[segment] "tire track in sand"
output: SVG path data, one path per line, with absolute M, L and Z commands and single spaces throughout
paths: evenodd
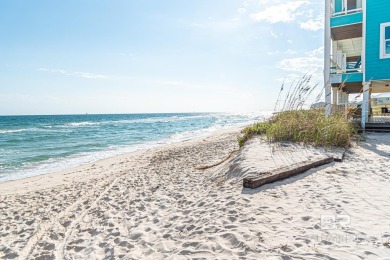
M 106 187 L 100 194 L 97 199 L 95 199 L 92 205 L 96 205 L 96 204 L 101 198 L 116 182 L 120 178 L 128 172 L 123 172 L 115 175 L 110 178 L 106 178 L 95 185 L 84 195 L 77 200 L 63 211 L 59 213 L 48 221 L 40 224 L 37 230 L 29 239 L 22 251 L 20 252 L 19 257 L 20 260 L 28 259 L 38 243 L 40 242 L 42 238 L 49 230 L 57 225 L 61 225 L 60 220 L 68 214 L 76 210 L 80 205 L 84 209 L 79 216 L 75 218 L 70 225 L 72 227 L 66 231 L 60 251 L 57 249 L 55 252 L 56 259 L 63 259 L 63 249 L 65 246 L 66 241 L 74 226 L 75 226 L 74 222 L 80 218 L 80 215 L 84 216 L 92 206 L 85 208 L 88 206 L 83 206 L 85 201 L 90 199 L 92 197 L 99 191 L 99 187 L 103 188 Z

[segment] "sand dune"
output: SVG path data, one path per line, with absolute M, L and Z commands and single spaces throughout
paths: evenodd
M 390 202 L 389 198 L 390 152 L 390 137 L 384 134 L 370 134 L 367 141 L 349 150 L 343 163 L 335 163 L 312 170 L 298 176 L 253 190 L 242 189 L 242 178 L 256 171 L 270 169 L 323 155 L 324 151 L 295 145 L 271 146 L 255 138 L 242 150 L 238 151 L 236 139 L 239 129 L 235 129 L 220 132 L 212 136 L 121 156 L 61 172 L 0 184 L 0 258 L 9 259 L 176 259 L 199 258 L 238 259 L 390 259 L 390 249 L 386 243 L 390 241 Z M 201 170 L 199 166 L 216 166 Z

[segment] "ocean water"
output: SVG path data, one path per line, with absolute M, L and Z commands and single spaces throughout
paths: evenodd
M 0 116 L 0 182 L 53 172 L 93 162 L 102 159 L 138 150 L 171 143 L 206 135 L 220 129 L 232 126 L 249 124 L 267 117 L 271 113 L 263 112 L 253 112 L 251 113 L 189 113 L 167 114 L 123 114 L 101 115 L 64 115 L 42 116 Z

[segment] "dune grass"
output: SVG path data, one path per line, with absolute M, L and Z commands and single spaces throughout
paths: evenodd
M 358 130 L 354 124 L 347 119 L 345 113 L 332 113 L 329 117 L 325 117 L 325 112 L 324 108 L 314 108 L 308 109 L 307 103 L 312 97 L 317 85 L 311 86 L 310 83 L 311 76 L 304 76 L 294 85 L 290 87 L 283 101 L 281 99 L 284 86 L 282 85 L 276 105 L 274 109 L 280 111 L 266 121 L 249 126 L 242 130 L 242 135 L 237 138 L 240 148 L 254 135 L 262 135 L 269 142 L 283 142 L 287 141 L 322 146 L 349 147 L 353 139 L 357 136 Z M 320 94 L 315 97 L 314 103 L 319 101 L 323 92 L 321 88 Z
M 253 135 L 263 135 L 268 142 L 280 142 L 287 141 L 322 146 L 349 147 L 353 138 L 357 135 L 357 130 L 355 126 L 345 118 L 344 114 L 333 114 L 327 118 L 323 115 L 325 114 L 323 109 L 311 109 L 307 110 L 300 110 L 286 111 L 276 114 L 266 122 L 259 123 L 246 127 L 242 132 L 243 135 L 237 139 L 241 148 Z

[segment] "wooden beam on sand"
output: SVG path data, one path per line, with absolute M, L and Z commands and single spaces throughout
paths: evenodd
M 333 155 L 333 158 L 335 162 L 342 162 L 344 158 L 345 150 L 343 150 L 343 151 L 337 154 Z
M 258 177 L 243 178 L 243 188 L 249 188 L 254 189 L 266 184 L 282 180 L 302 173 L 310 169 L 318 167 L 323 165 L 328 164 L 334 161 L 334 157 L 327 157 L 320 160 L 313 161 L 311 160 L 301 162 L 290 166 L 277 169 L 272 172 L 266 172 L 260 173 Z

